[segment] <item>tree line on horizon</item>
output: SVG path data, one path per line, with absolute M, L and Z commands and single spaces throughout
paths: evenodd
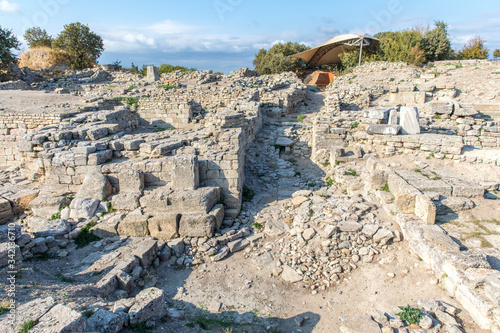
M 486 45 L 486 40 L 478 36 L 472 38 L 459 50 L 454 50 L 451 46 L 451 42 L 448 32 L 448 24 L 442 21 L 435 21 L 433 30 L 428 27 L 414 27 L 406 30 L 381 32 L 373 36 L 381 41 L 378 46 L 372 45 L 363 49 L 362 63 L 375 61 L 402 62 L 418 66 L 426 63 L 443 60 L 488 59 L 489 51 Z M 287 42 L 275 44 L 268 50 L 260 48 L 253 61 L 254 69 L 261 74 L 272 74 L 287 71 L 303 72 L 307 67 L 303 60 L 289 57 L 290 55 L 308 50 L 310 47 L 299 43 Z M 348 72 L 359 64 L 359 48 L 353 48 L 340 55 L 341 61 L 340 65 L 327 65 L 316 67 L 320 69 L 327 69 L 342 72 Z M 500 48 L 493 52 L 493 58 L 500 57 Z

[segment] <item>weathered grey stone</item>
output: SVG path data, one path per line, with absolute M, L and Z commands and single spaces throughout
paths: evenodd
M 434 224 L 436 217 L 436 207 L 429 197 L 425 195 L 417 195 L 415 201 L 415 209 L 414 214 L 427 224 Z
M 340 328 L 341 332 L 346 333 L 381 333 L 381 330 L 379 326 L 370 316 L 365 314 L 363 315 L 351 318 L 343 322 Z
M 142 290 L 135 298 L 135 302 L 132 306 L 129 311 L 130 323 L 131 325 L 142 322 L 145 322 L 151 319 L 163 316 L 164 312 L 164 294 L 163 290 L 154 287 L 148 289 Z
M 87 331 L 91 332 L 110 333 L 117 333 L 121 331 L 125 327 L 127 319 L 127 315 L 119 315 L 111 312 L 104 309 L 98 309 L 87 321 Z
M 392 109 L 393 108 L 378 108 L 376 109 L 371 109 L 364 111 L 363 116 L 363 117 L 371 119 L 382 120 L 387 120 Z
M 265 227 L 263 232 L 272 237 L 281 235 L 285 233 L 289 232 L 290 228 L 282 219 L 271 219 L 267 221 L 266 222 Z
M 214 233 L 215 229 L 215 216 L 207 214 L 182 214 L 179 223 L 179 232 L 180 236 L 185 237 L 212 237 Z
M 174 213 L 170 214 L 165 213 L 156 215 L 148 219 L 148 229 L 151 237 L 162 240 L 169 240 L 178 237 L 179 222 L 182 215 Z
M 220 261 L 227 257 L 229 255 L 230 251 L 228 247 L 226 246 L 222 246 L 217 253 L 211 257 L 211 260 L 214 262 Z
M 401 129 L 401 126 L 397 125 L 374 124 L 371 124 L 366 127 L 366 132 L 369 134 L 393 135 L 397 135 Z
M 102 297 L 106 297 L 113 293 L 117 288 L 118 287 L 116 275 L 112 273 L 108 273 L 108 274 L 104 276 L 101 280 L 98 281 L 94 288 L 98 294 L 102 296 Z
M 441 114 L 450 115 L 453 113 L 454 109 L 454 104 L 451 102 L 432 102 L 434 103 L 430 103 L 430 108 L 432 113 L 435 114 Z
M 153 240 L 143 240 L 132 253 L 134 255 L 138 257 L 140 263 L 143 268 L 148 268 L 151 264 L 157 255 L 158 251 L 157 241 Z
M 151 191 L 140 198 L 140 205 L 145 209 L 154 213 L 172 213 L 172 207 L 169 201 L 170 201 L 169 197 L 172 193 L 172 190 L 162 187 Z
M 367 224 L 363 226 L 362 233 L 366 236 L 370 238 L 372 238 L 379 229 L 381 227 L 375 224 Z
M 113 237 L 117 235 L 118 235 L 118 233 L 117 228 L 124 215 L 116 215 L 111 217 L 105 221 L 98 224 L 91 228 L 92 233 L 97 236 L 101 238 Z
M 54 332 L 65 333 L 81 332 L 85 331 L 86 325 L 85 318 L 78 312 L 62 304 L 57 304 L 51 308 L 48 312 L 41 317 L 36 325 L 29 331 L 36 333 L 50 333 Z
M 142 194 L 144 189 L 144 174 L 142 170 L 125 169 L 121 171 L 118 176 L 119 182 L 119 190 L 120 194 Z
M 8 242 L 10 243 L 0 243 L 0 268 L 4 267 L 9 265 L 9 261 L 13 260 L 16 262 L 12 265 L 14 266 L 19 263 L 20 263 L 21 257 L 22 259 L 21 251 L 18 245 Z
M 48 297 L 44 298 L 39 298 L 16 307 L 16 316 L 14 321 L 11 320 L 6 316 L 0 320 L 0 326 L 4 331 L 2 332 L 9 333 L 18 333 L 22 327 L 23 323 L 30 321 L 36 322 L 45 314 L 56 304 L 53 297 Z
M 314 228 L 310 228 L 305 230 L 304 229 L 303 235 L 302 233 L 303 238 L 307 241 L 311 240 L 316 234 L 316 230 L 315 232 Z
M 338 228 L 343 232 L 356 232 L 360 231 L 363 227 L 363 225 L 357 222 L 350 220 L 346 221 L 343 221 L 338 224 Z
M 172 202 L 171 210 L 183 213 L 183 214 L 190 213 L 207 213 L 210 211 L 220 198 L 220 193 L 221 191 L 219 187 L 203 187 L 196 190 L 178 190 L 173 192 L 170 196 L 171 204 Z
M 70 204 L 70 200 L 66 197 L 60 196 L 40 195 L 33 200 L 29 204 L 34 216 L 37 216 L 49 219 L 53 214 L 55 214 L 60 211 L 64 206 L 68 206 Z
M 97 168 L 87 173 L 81 186 L 75 197 L 78 198 L 90 198 L 98 200 L 102 200 L 112 194 L 112 187 L 108 180 L 106 176 L 101 173 Z
M 283 272 L 282 270 L 281 276 L 284 280 L 288 282 L 295 283 L 301 281 L 302 281 L 302 276 L 295 270 L 289 266 L 288 265 L 284 265 L 283 268 Z
M 440 248 L 445 251 L 460 251 L 460 245 L 453 241 L 451 237 L 447 234 L 445 230 L 440 227 L 436 225 L 422 225 L 423 236 L 425 240 L 429 241 Z
M 403 106 L 400 110 L 400 122 L 401 130 L 403 134 L 420 134 L 419 115 L 417 107 L 409 107 Z
M 88 198 L 76 198 L 71 201 L 70 207 L 70 218 L 76 220 L 81 218 L 88 219 L 92 218 L 96 214 L 100 201 L 96 199 Z
M 0 224 L 4 223 L 8 221 L 12 218 L 14 214 L 10 201 L 9 201 L 4 198 L 0 197 Z
M 209 213 L 209 214 L 214 216 L 215 218 L 215 231 L 219 230 L 221 227 L 224 219 L 224 215 L 225 211 L 224 205 L 220 204 L 216 204 L 218 205 L 215 205 Z
M 70 226 L 66 220 L 59 219 L 50 221 L 46 219 L 38 217 L 32 217 L 27 218 L 27 225 L 30 230 L 36 237 L 59 236 L 67 233 L 71 230 Z
M 280 137 L 276 140 L 275 144 L 276 146 L 285 147 L 291 147 L 295 142 L 292 140 L 286 137 Z
M 155 82 L 160 80 L 160 77 L 158 69 L 156 66 L 147 66 L 147 76 L 146 78 L 148 82 Z
M 114 195 L 111 200 L 111 203 L 114 209 L 121 211 L 121 210 L 128 211 L 132 211 L 140 207 L 139 200 L 141 195 L 138 193 L 121 193 Z
M 178 155 L 173 159 L 172 176 L 172 183 L 171 187 L 175 190 L 196 190 L 199 186 L 199 165 L 197 156 Z
M 227 246 L 228 246 L 231 253 L 237 252 L 242 250 L 247 247 L 251 243 L 246 239 L 239 239 L 228 243 Z
M 390 112 L 388 121 L 388 125 L 398 125 L 399 121 L 398 111 L 395 109 L 391 109 Z
M 169 246 L 165 246 L 161 252 L 159 256 L 160 260 L 163 261 L 167 261 L 171 258 L 172 254 L 172 250 Z
M 499 276 L 488 276 L 485 281 L 484 286 L 484 291 L 487 297 L 494 302 L 495 305 L 500 305 L 500 280 Z
M 117 282 L 117 286 L 119 289 L 127 291 L 127 293 L 130 293 L 133 289 L 135 285 L 134 286 L 135 279 L 132 278 L 132 276 L 122 270 L 114 269 L 113 268 L 113 273 L 115 274 Z
M 373 241 L 380 244 L 384 245 L 391 241 L 394 237 L 394 233 L 391 231 L 387 229 L 381 228 L 373 235 Z

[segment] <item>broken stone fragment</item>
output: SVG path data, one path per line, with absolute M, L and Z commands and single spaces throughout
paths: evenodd
M 108 180 L 106 176 L 101 173 L 99 169 L 94 169 L 87 173 L 81 186 L 79 190 L 75 196 L 75 198 L 89 198 L 99 200 L 106 198 L 112 194 L 112 187 Z
M 133 325 L 137 323 L 144 322 L 154 318 L 161 318 L 164 314 L 164 310 L 165 306 L 164 301 L 164 294 L 163 290 L 154 287 L 148 289 L 142 290 L 135 298 L 135 302 L 129 310 L 130 324 Z

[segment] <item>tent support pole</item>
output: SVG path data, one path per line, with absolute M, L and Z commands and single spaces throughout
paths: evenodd
M 360 67 L 361 65 L 362 55 L 363 47 L 364 37 L 361 38 L 360 49 L 359 64 Z

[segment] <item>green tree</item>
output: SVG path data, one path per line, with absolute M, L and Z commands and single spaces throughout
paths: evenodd
M 311 48 L 307 46 L 299 43 L 286 42 L 277 44 L 268 50 L 262 49 L 256 54 L 253 63 L 255 70 L 261 74 L 272 74 L 290 71 L 299 71 L 305 69 L 306 66 L 303 60 L 295 58 L 288 57 L 293 54 L 305 51 Z
M 495 51 L 494 49 L 493 56 L 495 58 L 496 58 L 500 57 L 500 49 L 496 49 Z
M 53 47 L 56 49 L 60 49 L 65 51 L 69 54 L 71 61 L 71 67 L 74 69 L 82 69 L 91 67 L 95 65 L 98 59 L 104 50 L 102 38 L 98 35 L 90 30 L 88 26 L 78 22 L 64 25 L 64 29 L 60 34 L 53 42 Z
M 27 41 L 29 48 L 45 46 L 46 47 L 51 47 L 53 39 L 52 36 L 48 35 L 47 31 L 44 29 L 39 28 L 41 27 L 34 27 L 26 30 L 24 36 L 23 36 L 26 41 Z
M 425 51 L 426 61 L 434 61 L 445 60 L 449 59 L 452 53 L 451 42 L 449 38 L 447 33 L 448 25 L 442 21 L 435 21 L 435 28 L 424 33 L 421 42 L 421 48 Z
M 470 39 L 458 53 L 458 59 L 488 59 L 489 50 L 485 47 L 486 40 L 480 37 L 481 36 L 477 36 Z
M 0 70 L 4 70 L 8 68 L 12 64 L 16 64 L 16 58 L 12 50 L 19 50 L 20 44 L 17 38 L 13 35 L 11 30 L 3 29 L 0 25 Z
M 425 61 L 425 52 L 421 47 L 422 33 L 414 29 L 409 30 L 405 30 L 393 32 L 384 32 L 376 34 L 374 37 L 380 39 L 380 47 L 377 53 L 377 59 L 380 60 L 392 62 L 397 62 L 401 61 L 415 65 L 419 65 Z

